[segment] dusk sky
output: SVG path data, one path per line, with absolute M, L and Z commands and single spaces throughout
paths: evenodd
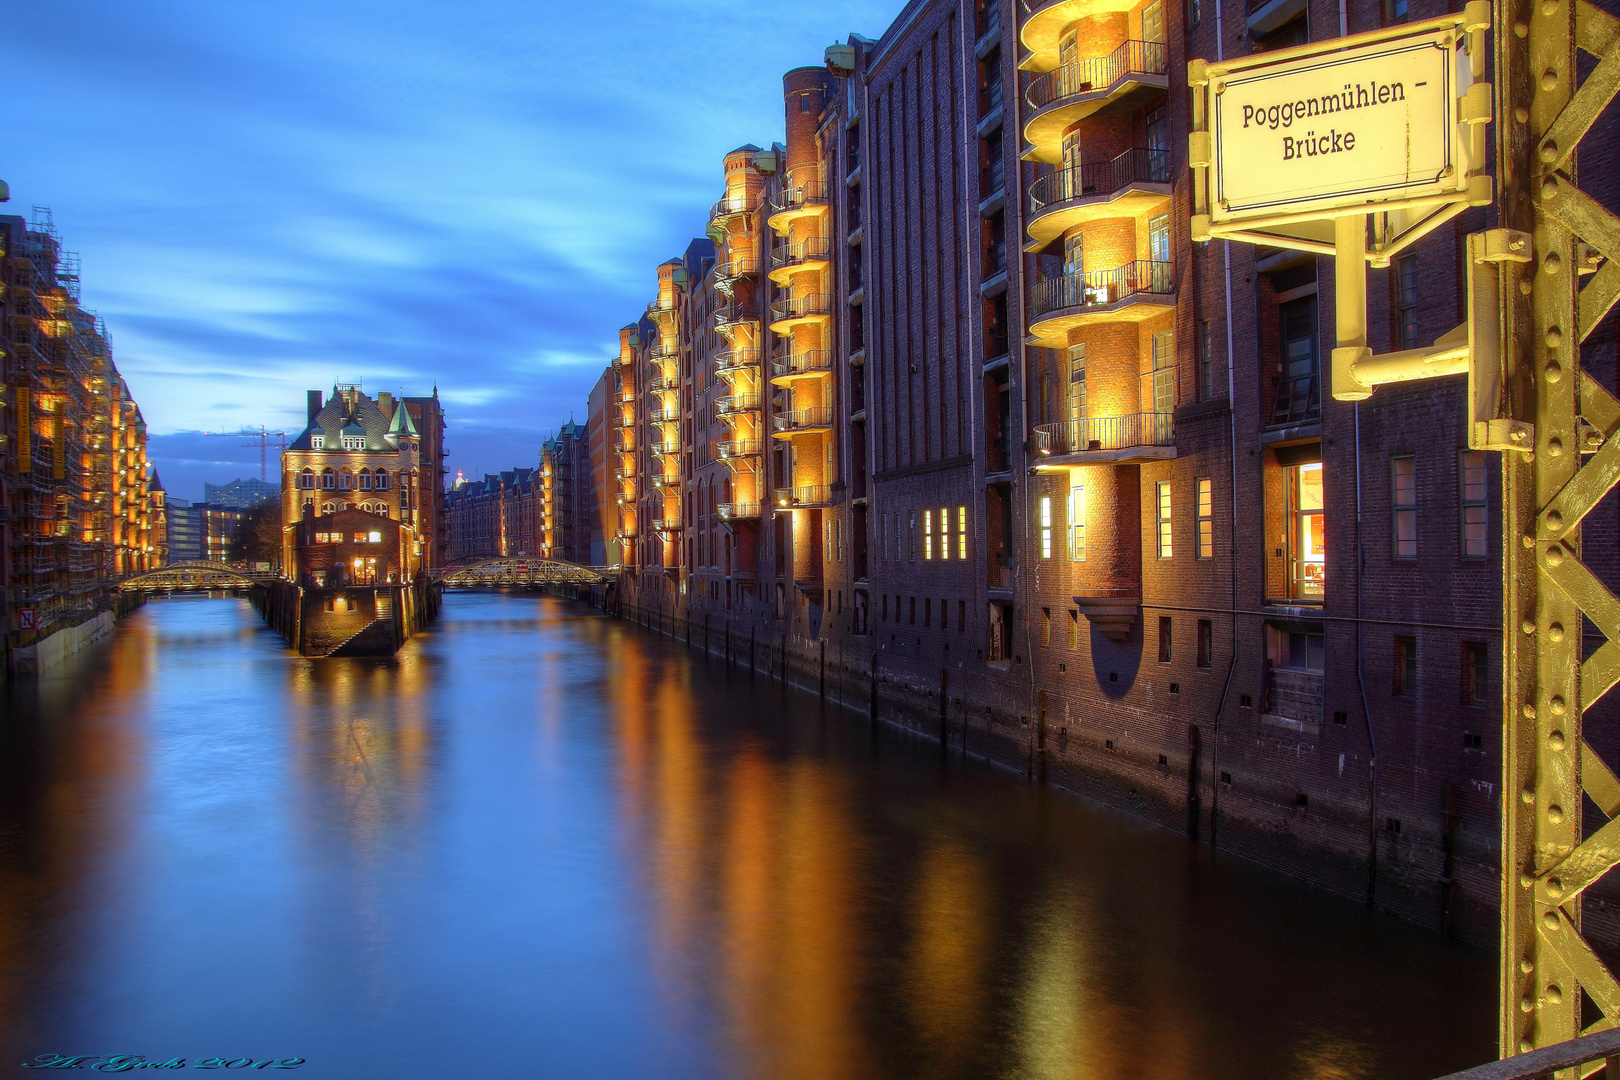
M 118 362 L 151 428 L 151 455 L 173 495 L 198 500 L 204 482 L 258 474 L 258 449 L 197 433 L 248 426 L 301 431 L 305 389 L 361 381 L 366 390 L 428 394 L 436 381 L 448 412 L 448 470 L 473 474 L 536 463 L 539 441 L 573 412 L 583 419 L 586 394 L 616 349 L 617 329 L 636 318 L 655 289 L 655 266 L 703 233 L 707 208 L 722 191 L 721 157 L 738 144 L 782 139 L 781 74 L 795 66 L 820 64 L 825 46 L 856 32 L 877 37 L 902 7 L 902 0 L 818 0 L 810 4 L 715 2 L 381 4 L 356 0 L 243 4 L 173 0 L 154 6 L 60 1 L 15 7 L 6 17 L 8 113 L 25 118 L 0 162 L 13 199 L 0 212 L 29 216 L 34 205 L 51 207 L 66 248 L 82 255 L 83 303 L 106 319 Z

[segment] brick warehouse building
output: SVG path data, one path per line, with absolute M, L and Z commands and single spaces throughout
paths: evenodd
M 1360 406 L 1333 401 L 1322 385 L 1334 335 L 1332 259 L 1190 238 L 1187 59 L 1229 57 L 1445 13 L 1443 4 L 1271 0 L 1265 3 L 917 0 L 876 42 L 858 36 L 784 78 L 786 142 L 725 155 L 705 239 L 657 269 L 655 297 L 642 318 L 624 329 L 601 395 L 609 461 L 603 532 L 620 543 L 626 567 L 611 601 L 624 613 L 982 755 L 1342 892 L 1485 942 L 1496 934 L 1501 685 L 1499 460 L 1467 449 L 1463 379 L 1384 388 Z M 1427 345 L 1464 319 L 1463 236 L 1492 224 L 1491 211 L 1472 209 L 1368 277 L 1370 344 L 1376 352 Z M 1587 518 L 1588 558 L 1616 577 L 1615 513 Z M 1608 321 L 1582 346 L 1588 369 L 1613 385 L 1615 336 Z M 1586 919 L 1620 940 L 1602 885 L 1589 894 Z

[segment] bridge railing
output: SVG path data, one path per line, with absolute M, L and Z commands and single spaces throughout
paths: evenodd
M 1549 1080 L 1563 1070 L 1581 1068 L 1572 1075 L 1585 1076 L 1597 1070 L 1580 1067 L 1604 1064 L 1604 1075 L 1611 1078 L 1620 1075 L 1620 1028 L 1603 1032 L 1556 1044 L 1448 1075 L 1439 1080 Z

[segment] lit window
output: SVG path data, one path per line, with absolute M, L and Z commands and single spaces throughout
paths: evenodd
M 320 450 L 324 449 L 324 435 L 312 435 L 310 441 L 311 449 L 316 450 Z
M 368 538 L 370 543 L 380 543 L 382 540 L 382 535 L 380 531 L 369 531 Z
M 1488 517 L 1486 459 L 1484 451 L 1465 451 L 1461 453 L 1460 470 L 1462 549 L 1464 559 L 1485 559 L 1488 554 L 1487 537 Z
M 1149 225 L 1149 256 L 1152 261 L 1163 263 L 1170 262 L 1169 215 L 1161 215 L 1150 220 Z
M 1417 555 L 1417 519 L 1415 473 L 1415 458 L 1410 456 L 1392 458 L 1392 489 L 1394 558 L 1405 560 L 1415 559 Z
M 1201 560 L 1211 559 L 1213 555 L 1213 512 L 1212 479 L 1199 477 L 1196 481 L 1197 545 L 1197 558 Z
M 1289 518 L 1292 524 L 1289 537 L 1289 580 L 1291 597 L 1317 599 L 1323 598 L 1325 587 L 1325 528 L 1323 467 L 1320 461 L 1289 467 L 1286 479 Z
M 1151 392 L 1154 412 L 1162 414 L 1173 413 L 1175 405 L 1174 336 L 1173 331 L 1159 331 L 1152 336 L 1152 361 Z
M 958 506 L 957 512 L 958 549 L 957 558 L 963 560 L 968 558 L 968 538 L 966 506 Z
M 933 515 L 930 509 L 923 511 L 924 559 L 930 561 L 933 557 L 933 534 L 932 529 Z
M 1173 554 L 1171 513 L 1172 509 L 1172 493 L 1171 482 L 1161 481 L 1156 484 L 1157 529 L 1158 559 L 1171 559 Z
M 1083 562 L 1086 558 L 1085 511 L 1085 490 L 1083 486 L 1078 485 L 1070 488 L 1067 505 L 1069 542 L 1069 559 L 1073 562 Z
M 1041 559 L 1047 559 L 1051 558 L 1052 544 L 1052 513 L 1050 497 L 1041 497 L 1040 502 L 1040 527 Z
M 950 560 L 950 515 L 948 507 L 941 507 L 939 513 L 939 551 L 941 560 Z

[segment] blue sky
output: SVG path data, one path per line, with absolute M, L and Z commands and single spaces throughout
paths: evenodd
M 368 389 L 427 393 L 436 381 L 449 412 L 448 467 L 472 474 L 535 463 L 540 438 L 576 411 L 616 346 L 616 329 L 634 319 L 654 290 L 654 267 L 702 231 L 728 149 L 782 138 L 781 73 L 820 60 L 824 47 L 853 31 L 876 37 L 900 10 L 902 0 L 816 0 L 812 3 L 389 3 L 293 0 L 276 4 L 181 0 L 145 5 L 49 0 L 13 7 L 0 26 L 8 45 L 7 113 L 28 118 L 0 151 L 0 171 L 14 197 L 0 212 L 28 215 L 33 204 L 51 207 L 66 247 L 82 254 L 83 302 L 107 320 L 117 359 L 151 427 L 153 456 L 171 493 L 200 499 L 202 483 L 258 473 L 258 450 L 195 433 L 251 425 L 300 430 L 305 389 L 358 380 Z

